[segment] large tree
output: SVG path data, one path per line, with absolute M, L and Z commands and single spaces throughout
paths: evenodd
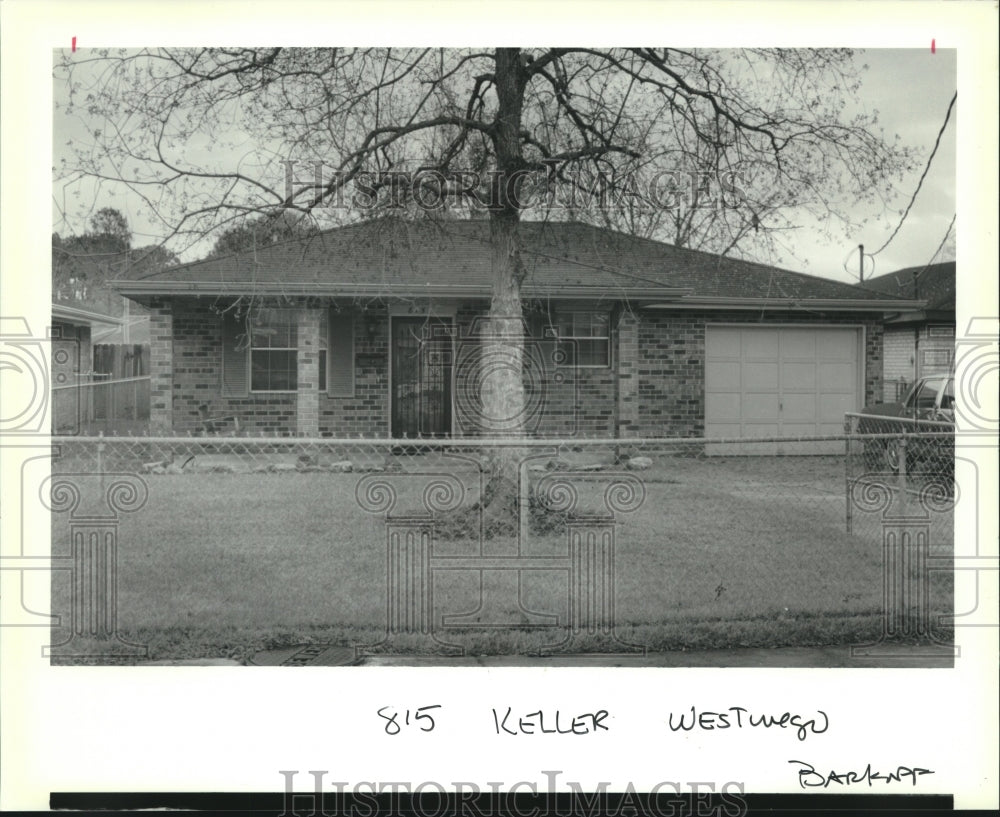
M 526 269 L 521 259 L 517 225 L 523 214 L 583 213 L 642 233 L 670 228 L 670 237 L 682 244 L 733 249 L 788 221 L 797 204 L 846 218 L 859 200 L 884 195 L 908 157 L 877 134 L 873 117 L 844 115 L 858 82 L 856 62 L 847 50 L 746 50 L 539 48 L 456 49 L 226 48 L 63 53 L 55 71 L 69 89 L 63 113 L 85 120 L 90 139 L 76 139 L 76 158 L 62 169 L 127 189 L 170 234 L 200 236 L 244 222 L 250 216 L 290 210 L 338 220 L 375 205 L 404 208 L 446 196 L 453 211 L 486 210 L 492 242 L 491 333 L 496 350 L 512 360 L 483 385 L 485 418 L 517 417 L 525 399 L 517 362 L 522 359 L 521 289 Z M 713 213 L 707 213 L 697 190 L 714 185 Z M 581 193 L 591 201 L 566 203 L 565 192 Z M 420 173 L 414 184 L 401 182 L 400 170 Z M 603 198 L 598 210 L 587 210 L 598 188 Z

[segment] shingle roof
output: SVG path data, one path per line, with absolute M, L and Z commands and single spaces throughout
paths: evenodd
M 926 311 L 954 312 L 956 292 L 956 261 L 951 261 L 923 266 L 906 268 L 869 279 L 862 285 L 867 289 L 886 294 L 927 301 Z
M 282 287 L 293 292 L 410 294 L 421 291 L 489 294 L 491 254 L 489 222 L 483 221 L 378 221 L 337 228 L 257 250 L 172 267 L 134 281 L 115 282 L 125 294 L 189 291 L 234 291 L 265 287 Z M 753 299 L 812 301 L 886 302 L 900 299 L 895 293 L 877 294 L 840 282 L 667 244 L 577 222 L 521 222 L 522 256 L 528 271 L 522 290 L 528 296 L 545 293 L 573 297 L 626 297 L 742 300 Z

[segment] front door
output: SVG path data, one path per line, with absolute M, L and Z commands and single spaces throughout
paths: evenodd
M 392 383 L 391 406 L 392 436 L 396 438 L 409 437 L 448 436 L 451 431 L 451 395 L 454 322 L 449 318 L 409 317 L 392 317 L 391 322 L 391 371 Z

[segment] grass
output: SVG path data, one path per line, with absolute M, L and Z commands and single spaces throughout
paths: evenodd
M 854 536 L 845 532 L 842 460 L 834 457 L 663 459 L 642 475 L 647 497 L 638 512 L 620 515 L 616 533 L 616 622 L 619 637 L 655 650 L 870 642 L 878 633 L 882 611 L 881 532 L 878 516 L 857 515 Z M 372 644 L 384 633 L 386 614 L 385 526 L 381 515 L 364 512 L 355 497 L 359 474 L 289 472 L 273 474 L 170 474 L 148 477 L 149 499 L 142 511 L 122 516 L 119 529 L 118 628 L 131 641 L 149 645 L 151 658 L 233 657 L 243 660 L 256 651 L 301 643 Z M 462 643 L 470 653 L 530 653 L 561 638 L 552 628 L 528 628 L 534 611 L 568 621 L 567 571 L 522 572 L 521 606 L 510 587 L 486 595 L 514 627 L 439 631 L 443 640 Z M 435 616 L 473 611 L 479 603 L 478 574 L 469 570 L 435 574 Z M 563 533 L 536 534 L 523 547 L 524 555 L 557 556 L 567 553 Z M 930 574 L 932 610 L 943 613 L 952 610 L 952 575 Z M 399 477 L 396 514 L 419 508 L 420 487 Z M 53 582 L 53 612 L 68 611 L 68 574 L 56 572 Z M 68 552 L 68 522 L 64 514 L 53 516 L 53 554 Z M 438 555 L 471 554 L 475 538 L 436 542 Z M 936 520 L 932 544 L 950 546 L 948 520 Z M 515 540 L 490 540 L 487 552 L 511 554 L 518 547 Z M 60 628 L 52 641 L 62 640 L 66 631 Z M 469 474 L 459 474 L 472 489 Z

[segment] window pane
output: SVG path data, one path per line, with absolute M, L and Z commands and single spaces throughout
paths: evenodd
M 916 408 L 933 408 L 935 404 L 936 396 L 942 385 L 942 381 L 939 380 L 935 381 L 925 381 L 917 396 L 916 403 Z
M 281 351 L 253 350 L 251 358 L 251 390 L 256 391 L 290 391 L 297 389 L 297 353 L 293 351 Z
M 295 316 L 293 311 L 277 309 L 264 309 L 253 320 L 252 346 L 258 348 L 294 348 L 296 344 Z
M 583 366 L 604 366 L 608 365 L 608 342 L 604 340 L 591 340 L 579 339 L 575 341 L 577 349 L 577 364 Z
M 318 379 L 318 387 L 321 392 L 327 390 L 327 368 L 326 364 L 327 356 L 327 352 L 326 348 L 320 348 L 318 356 L 318 364 L 319 368 Z M 325 343 L 321 344 L 325 347 Z
M 605 311 L 580 311 L 563 313 L 557 316 L 556 323 L 560 337 L 609 337 L 609 313 Z
M 251 345 L 256 348 L 268 347 L 277 344 L 271 343 L 276 333 L 276 329 L 269 325 L 262 325 L 255 322 L 253 326 Z
M 591 314 L 591 335 L 597 337 L 606 337 L 608 333 L 609 314 L 605 312 L 595 312 Z
M 553 357 L 553 361 L 556 366 L 570 366 L 575 365 L 575 341 L 567 340 L 558 343 Z

